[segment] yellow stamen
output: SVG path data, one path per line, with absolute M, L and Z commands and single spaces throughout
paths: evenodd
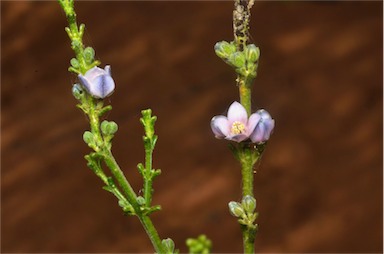
M 242 123 L 238 121 L 234 121 L 236 122 L 233 122 L 231 130 L 231 133 L 237 135 L 237 134 L 241 134 L 245 132 L 245 125 Z

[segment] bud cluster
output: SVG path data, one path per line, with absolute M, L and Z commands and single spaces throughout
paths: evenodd
M 255 221 L 259 213 L 255 212 L 256 204 L 256 199 L 249 195 L 247 195 L 242 199 L 241 203 L 233 201 L 229 202 L 229 205 L 228 203 L 230 213 L 235 217 L 239 218 L 238 221 L 241 224 L 247 226 L 247 227 L 256 229 L 258 224 L 254 224 Z
M 253 44 L 250 44 L 245 47 L 243 51 L 238 51 L 234 42 L 221 41 L 215 44 L 214 48 L 216 55 L 222 59 L 228 64 L 234 68 L 237 73 L 243 76 L 248 77 L 255 78 L 257 73 L 258 62 L 260 55 L 260 49 Z

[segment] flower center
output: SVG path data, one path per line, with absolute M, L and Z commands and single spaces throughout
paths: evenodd
M 242 123 L 238 121 L 234 121 L 236 122 L 233 122 L 231 130 L 231 133 L 237 135 L 237 134 L 241 134 L 245 132 L 245 125 Z

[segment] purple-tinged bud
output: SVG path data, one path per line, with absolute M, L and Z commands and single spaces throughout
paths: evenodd
M 250 137 L 253 143 L 262 143 L 268 141 L 273 130 L 275 125 L 275 122 L 267 111 L 263 109 L 259 110 L 254 114 L 258 114 L 260 116 L 260 120 L 257 124 L 252 133 Z
M 80 81 L 89 94 L 96 98 L 100 98 L 102 99 L 112 94 L 114 90 L 115 86 L 114 80 L 111 76 L 111 69 L 108 64 L 104 69 L 98 67 L 94 67 L 86 72 L 84 76 L 81 74 L 77 75 Z

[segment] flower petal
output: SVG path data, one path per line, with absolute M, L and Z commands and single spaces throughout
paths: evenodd
M 89 93 L 90 93 L 91 85 L 87 78 L 81 74 L 79 74 L 78 77 L 80 82 L 83 86 L 88 92 Z
M 259 122 L 259 123 L 254 130 L 250 137 L 253 143 L 260 143 L 266 141 L 264 140 L 265 132 L 265 126 L 263 122 Z
M 223 138 L 229 135 L 230 129 L 229 123 L 227 117 L 223 116 L 216 116 L 212 118 L 211 123 L 211 128 L 216 138 Z
M 274 128 L 275 122 L 273 119 L 268 119 L 263 122 L 265 126 L 264 141 L 267 141 L 269 139 L 272 132 Z
M 104 98 L 111 94 L 114 90 L 115 86 L 114 80 L 110 76 L 106 75 L 101 75 L 94 79 L 93 81 L 90 92 L 94 97 L 100 98 Z
M 110 65 L 106 65 L 104 69 L 107 74 L 107 75 L 111 76 L 111 69 Z
M 260 114 L 256 113 L 253 113 L 250 117 L 247 124 L 247 132 L 246 132 L 249 137 L 253 132 L 255 128 L 261 119 L 261 118 Z
M 238 121 L 246 125 L 248 118 L 248 117 L 247 113 L 245 109 L 241 104 L 236 101 L 234 102 L 233 102 L 229 108 L 227 116 L 230 123 L 232 123 L 236 121 Z
M 256 113 L 258 113 L 261 117 L 263 120 L 270 119 L 272 119 L 270 114 L 265 110 L 263 109 L 258 110 Z
M 94 67 L 92 68 L 86 72 L 84 76 L 91 82 L 93 82 L 94 79 L 101 75 L 105 75 L 106 74 L 105 70 L 102 69 L 98 67 Z
M 238 135 L 228 136 L 225 138 L 228 140 L 234 141 L 239 143 L 249 138 L 249 136 L 245 134 L 236 134 Z

